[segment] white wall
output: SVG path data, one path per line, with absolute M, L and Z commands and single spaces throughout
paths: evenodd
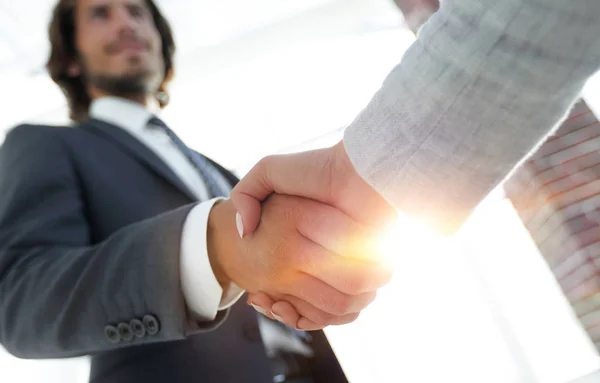
M 600 382 L 600 370 L 587 375 L 581 377 L 572 381 L 572 382 L 569 383 L 596 383 Z

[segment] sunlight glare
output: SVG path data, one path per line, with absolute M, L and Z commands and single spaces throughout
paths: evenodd
M 380 237 L 380 252 L 385 262 L 394 267 L 400 263 L 400 259 L 403 254 L 414 256 L 438 253 L 441 251 L 447 252 L 449 247 L 454 241 L 452 237 L 445 237 L 437 235 L 423 224 L 408 216 L 399 212 L 396 222 L 387 230 L 382 233 Z

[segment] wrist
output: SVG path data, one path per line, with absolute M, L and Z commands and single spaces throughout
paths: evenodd
M 360 177 L 348 155 L 343 140 L 341 140 L 335 145 L 331 148 L 332 151 L 333 163 L 336 169 L 341 172 L 348 177 Z
M 334 186 L 337 192 L 346 192 L 349 190 L 354 190 L 357 186 L 361 188 L 367 187 L 371 190 L 371 187 L 365 179 L 359 174 L 347 153 L 343 140 L 342 140 L 330 148 L 331 155 L 330 162 L 332 167 L 331 171 L 334 176 L 334 181 L 332 186 Z
M 219 283 L 224 289 L 228 287 L 232 281 L 226 270 L 227 261 L 235 251 L 236 236 L 235 219 L 235 208 L 230 200 L 224 200 L 216 203 L 213 207 L 209 215 L 207 227 L 207 244 L 208 256 L 211 267 L 216 278 Z
M 332 167 L 330 170 L 332 175 L 332 193 L 334 201 L 337 201 L 337 207 L 347 207 L 347 210 L 342 209 L 353 218 L 358 221 L 371 227 L 371 229 L 378 231 L 388 229 L 396 220 L 396 212 L 392 207 L 385 199 L 358 171 L 348 154 L 343 140 L 330 148 L 331 156 L 330 162 Z M 363 207 L 359 210 L 355 209 L 358 205 Z

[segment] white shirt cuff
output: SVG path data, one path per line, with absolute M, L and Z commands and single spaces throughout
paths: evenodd
M 180 272 L 182 289 L 185 300 L 188 307 L 200 321 L 212 321 L 216 318 L 217 312 L 228 308 L 238 301 L 245 292 L 232 282 L 224 291 L 215 276 L 209 261 L 207 243 L 207 234 L 208 220 L 212 207 L 223 198 L 216 198 L 199 204 L 191 210 L 184 224 L 181 242 Z

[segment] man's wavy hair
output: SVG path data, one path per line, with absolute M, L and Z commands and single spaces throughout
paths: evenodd
M 87 91 L 83 75 L 75 76 L 69 75 L 68 69 L 72 62 L 78 58 L 75 39 L 75 14 L 76 0 L 59 0 L 54 9 L 49 28 L 49 36 L 51 47 L 50 55 L 46 67 L 52 80 L 58 85 L 66 96 L 70 112 L 70 118 L 76 122 L 80 122 L 88 118 L 88 113 L 91 102 L 91 98 Z M 165 68 L 164 76 L 156 97 L 162 109 L 168 104 L 169 99 L 166 87 L 174 75 L 173 58 L 175 51 L 175 45 L 170 25 L 160 12 L 152 0 L 145 0 L 162 41 L 162 51 Z

